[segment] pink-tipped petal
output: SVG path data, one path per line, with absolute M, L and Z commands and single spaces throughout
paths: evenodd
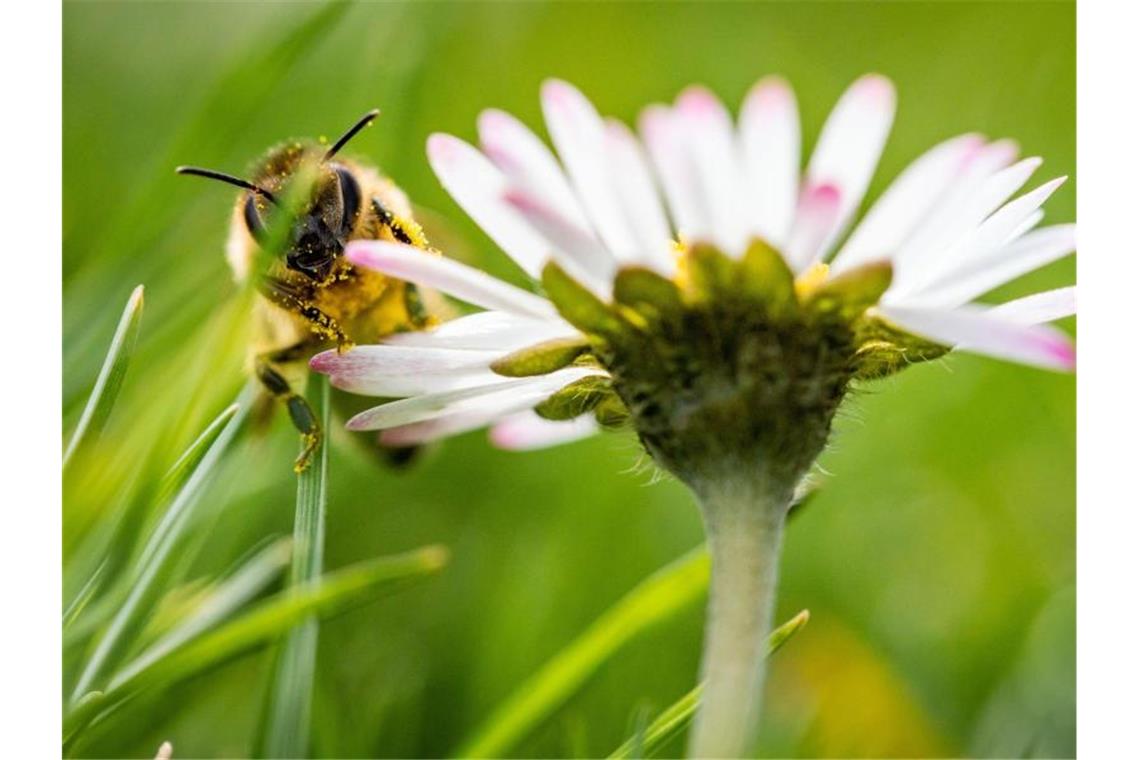
M 798 205 L 794 224 L 783 252 L 789 266 L 795 274 L 806 270 L 822 256 L 824 244 L 835 227 L 835 223 L 841 212 L 842 197 L 841 192 L 836 186 L 828 184 L 805 186 Z
M 503 377 L 494 382 L 478 386 L 421 395 L 381 405 L 360 413 L 348 421 L 347 427 L 352 430 L 376 430 L 412 424 L 441 417 L 491 410 L 496 411 L 507 407 L 522 408 L 536 404 L 566 384 L 587 376 L 601 374 L 599 370 L 583 368 L 568 368 L 541 376 L 511 379 Z
M 483 151 L 508 178 L 511 186 L 527 190 L 579 226 L 589 228 L 589 223 L 561 167 L 551 152 L 538 136 L 512 115 L 496 109 L 490 109 L 481 113 L 478 119 L 478 130 Z
M 548 247 L 543 239 L 503 202 L 502 195 L 508 187 L 507 178 L 482 153 L 463 141 L 450 135 L 436 133 L 430 136 L 427 143 L 428 158 L 433 170 L 446 190 L 473 220 L 528 274 L 537 278 L 549 257 Z
M 549 301 L 497 279 L 477 269 L 414 247 L 394 242 L 357 240 L 349 243 L 345 253 L 347 259 L 355 265 L 383 273 L 395 278 L 443 291 L 460 300 L 488 309 L 500 310 L 538 318 L 553 318 L 557 312 Z
M 350 392 L 380 397 L 400 397 L 453 390 L 501 381 L 502 377 L 490 370 L 490 363 L 503 354 L 500 350 L 491 352 L 450 349 L 439 349 L 378 345 L 358 346 L 343 355 L 330 350 L 316 355 L 310 361 L 310 369 L 328 375 L 333 386 Z
M 891 184 L 859 224 L 832 263 L 835 273 L 845 271 L 877 259 L 888 258 L 898 250 L 909 234 L 914 231 L 928 212 L 945 195 L 957 176 L 963 172 L 968 162 L 985 144 L 984 139 L 978 134 L 965 134 L 940 143 L 912 162 Z
M 605 152 L 604 124 L 592 103 L 572 85 L 559 80 L 549 80 L 543 83 L 541 94 L 543 112 L 551 137 L 578 197 L 598 236 L 616 258 L 623 261 L 631 260 L 636 250 L 634 239 L 621 213 Z
M 992 190 L 999 185 L 1008 187 L 1014 174 L 1001 178 L 1003 168 L 1017 156 L 1017 144 L 1009 140 L 1000 140 L 988 144 L 965 157 L 962 166 L 944 195 L 924 216 L 915 229 L 891 258 L 894 269 L 892 292 L 902 293 L 913 289 L 925 282 L 945 264 L 945 253 L 947 248 L 971 232 L 1000 201 L 994 202 Z
M 380 441 L 387 445 L 414 445 L 483 427 L 503 417 L 533 406 L 568 383 L 590 374 L 599 374 L 597 370 L 576 369 L 564 370 L 539 378 L 534 378 L 525 393 L 516 389 L 503 393 L 497 393 L 451 409 L 445 414 L 433 418 L 388 429 L 381 434 Z
M 493 426 L 489 432 L 489 439 L 495 447 L 510 451 L 531 451 L 569 443 L 594 435 L 600 430 L 592 415 L 587 414 L 568 421 L 552 421 L 544 419 L 531 410 L 527 410 L 508 416 Z
M 748 239 L 751 226 L 744 194 L 746 188 L 732 120 L 726 108 L 712 92 L 703 87 L 691 86 L 679 94 L 674 112 L 687 132 L 687 140 L 702 205 L 710 217 L 712 240 L 727 254 L 742 254 Z
M 1034 294 L 1003 303 L 989 310 L 990 315 L 1021 324 L 1043 324 L 1074 315 L 1076 311 L 1076 287 L 1070 286 Z
M 1048 325 L 1026 325 L 993 316 L 984 308 L 966 306 L 953 309 L 934 309 L 887 307 L 878 307 L 881 314 L 904 329 L 922 337 L 962 350 L 1056 371 L 1072 371 L 1075 367 L 1075 350 L 1067 335 Z
M 793 221 L 799 188 L 801 138 L 798 110 L 793 91 L 781 77 L 766 77 L 752 87 L 742 106 L 739 131 L 752 219 L 752 231 L 780 249 L 785 243 Z
M 825 255 L 834 240 L 844 229 L 860 203 L 873 175 L 892 125 L 895 111 L 895 92 L 891 81 L 880 75 L 872 74 L 861 77 L 845 91 L 827 119 L 810 160 L 805 182 L 814 186 L 826 184 L 837 186 L 841 195 L 841 207 L 822 247 Z

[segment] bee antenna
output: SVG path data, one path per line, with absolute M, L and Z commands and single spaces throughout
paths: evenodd
M 339 138 L 326 153 L 323 160 L 328 160 L 335 156 L 339 150 L 361 130 L 373 121 L 380 113 L 380 109 L 372 109 L 362 117 Z
M 247 180 L 214 170 L 190 166 L 180 166 L 176 168 L 177 174 L 197 176 L 216 180 L 247 190 L 263 197 L 272 203 L 276 204 L 276 199 L 271 192 Z

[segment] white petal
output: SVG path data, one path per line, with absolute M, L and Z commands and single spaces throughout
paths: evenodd
M 587 229 L 583 229 L 538 198 L 520 189 L 511 189 L 504 194 L 504 200 L 509 205 L 550 243 L 554 258 L 571 274 L 588 286 L 597 294 L 608 297 L 617 263 L 611 254 Z
M 430 164 L 443 186 L 468 215 L 530 276 L 537 278 L 550 257 L 549 244 L 528 225 L 501 199 L 508 186 L 507 178 L 484 156 L 472 146 L 457 138 L 444 134 L 433 134 L 428 138 L 427 149 Z
M 833 185 L 824 184 L 816 186 L 805 185 L 797 210 L 794 224 L 784 250 L 784 255 L 789 267 L 797 274 L 805 270 L 821 257 L 824 244 L 835 227 L 835 221 L 839 215 L 842 201 L 840 191 Z
M 962 268 L 958 268 L 941 276 L 924 289 L 903 296 L 888 292 L 886 300 L 890 303 L 921 304 L 935 306 L 953 306 L 966 302 L 1018 277 L 1063 257 L 1075 249 L 1075 225 L 1066 224 L 1051 226 L 1032 231 L 1009 245 L 1001 248 L 984 260 L 977 260 Z
M 478 120 L 478 128 L 483 151 L 508 178 L 512 186 L 524 189 L 540 197 L 548 204 L 579 226 L 589 229 L 589 223 L 562 169 L 549 149 L 532 131 L 510 114 L 496 109 L 490 109 L 481 113 Z
M 500 381 L 462 389 L 417 395 L 377 406 L 356 415 L 347 421 L 346 429 L 357 431 L 377 430 L 420 422 L 463 410 L 465 401 L 468 407 L 479 408 L 477 402 L 485 402 L 488 398 L 494 399 L 497 394 L 510 393 L 528 381 L 500 378 Z
M 686 239 L 707 238 L 712 228 L 697 189 L 695 173 L 688 150 L 686 131 L 670 109 L 661 105 L 652 105 L 643 110 L 639 122 L 640 132 L 664 192 L 675 228 L 680 235 Z
M 388 429 L 381 436 L 381 441 L 387 445 L 412 445 L 479 428 L 507 415 L 532 407 L 565 385 L 589 374 L 600 374 L 596 371 L 576 368 L 533 379 L 532 385 L 525 390 L 515 388 L 476 399 L 454 408 L 441 416 Z
M 682 92 L 676 101 L 675 116 L 680 119 L 688 133 L 688 143 L 697 181 L 697 187 L 703 199 L 702 205 L 709 213 L 711 225 L 711 240 L 729 255 L 742 254 L 747 241 L 750 225 L 744 200 L 744 188 L 741 158 L 737 149 L 731 117 L 719 99 L 706 88 L 693 86 Z
M 880 75 L 866 75 L 857 80 L 843 94 L 826 121 L 810 160 L 806 175 L 806 183 L 813 185 L 831 184 L 839 188 L 841 204 L 838 215 L 823 247 L 825 255 L 831 243 L 843 230 L 859 205 L 875 170 L 893 121 L 896 97 L 892 82 Z
M 1026 325 L 993 316 L 984 309 L 969 306 L 952 309 L 932 309 L 879 307 L 880 313 L 909 332 L 958 349 L 1048 369 L 1070 371 L 1075 368 L 1075 352 L 1069 339 L 1065 334 L 1048 325 Z
M 1076 311 L 1076 287 L 1068 286 L 1027 296 L 1004 303 L 990 309 L 988 313 L 993 316 L 1021 324 L 1042 324 L 1073 315 Z
M 1022 237 L 1028 232 L 1036 227 L 1044 218 L 1045 214 L 1043 210 L 1039 209 L 1032 213 L 1007 236 L 1002 245 L 1007 245 Z
M 502 351 L 481 351 L 377 345 L 358 346 L 342 355 L 333 350 L 319 353 L 310 360 L 310 367 L 315 371 L 327 374 L 335 387 L 364 395 L 394 397 L 452 390 L 501 381 L 502 377 L 489 370 L 490 363 L 503 355 Z
M 941 257 L 950 245 L 972 231 L 975 227 L 996 205 L 985 211 L 990 201 L 979 205 L 980 196 L 993 197 L 995 187 L 1008 187 L 1008 180 L 1013 174 L 1002 176 L 1001 169 L 1016 157 L 1017 145 L 1010 140 L 1000 140 L 989 144 L 966 157 L 963 170 L 954 180 L 944 197 L 929 212 L 899 250 L 891 257 L 895 269 L 891 291 L 902 292 L 925 280 L 944 263 Z
M 384 339 L 385 345 L 412 346 L 474 350 L 497 350 L 507 352 L 543 341 L 561 337 L 570 337 L 580 334 L 574 327 L 559 319 L 540 320 L 501 311 L 485 311 L 457 318 L 446 322 L 431 330 L 413 331 L 395 334 Z
M 587 376 L 601 373 L 597 369 L 569 368 L 542 376 L 511 379 L 502 377 L 496 382 L 474 387 L 416 396 L 384 404 L 361 413 L 349 420 L 346 426 L 352 430 L 375 430 L 406 425 L 446 416 L 501 408 L 505 404 L 519 404 L 524 408 L 538 403 L 566 384 Z
M 517 314 L 541 318 L 556 317 L 556 309 L 547 300 L 497 279 L 477 269 L 408 245 L 384 241 L 357 240 L 349 243 L 344 254 L 355 265 L 381 272 L 396 278 L 445 292 L 460 300 L 488 309 L 508 311 Z
M 749 93 L 743 104 L 739 127 L 740 139 L 748 186 L 747 197 L 751 199 L 752 231 L 765 239 L 776 248 L 782 248 L 791 229 L 799 188 L 801 138 L 798 111 L 794 94 L 785 81 L 777 77 L 768 77 L 757 83 Z
M 636 247 L 629 228 L 622 216 L 606 159 L 603 122 L 592 104 L 573 86 L 558 80 L 548 80 L 543 84 L 541 97 L 543 110 L 549 132 L 578 196 L 599 237 L 618 260 L 628 260 L 635 255 Z
M 513 451 L 530 451 L 568 443 L 596 434 L 600 429 L 591 413 L 568 421 L 552 421 L 544 419 L 530 410 L 508 416 L 496 424 L 489 432 L 490 441 L 498 448 Z
M 615 120 L 606 120 L 606 138 L 609 157 L 613 164 L 613 177 L 625 216 L 636 241 L 638 258 L 642 264 L 652 267 L 665 276 L 671 276 L 675 268 L 672 235 L 648 164 L 638 141 L 625 125 Z
M 1001 246 L 1034 217 L 1039 208 L 1058 187 L 1065 181 L 1066 177 L 1060 177 L 1047 183 L 1003 206 L 986 219 L 974 232 L 946 253 L 944 262 L 947 269 L 965 267 L 987 260 L 988 256 Z
M 832 262 L 833 270 L 838 273 L 877 259 L 885 259 L 898 252 L 908 235 L 914 231 L 927 213 L 946 192 L 956 177 L 964 171 L 969 158 L 982 148 L 985 139 L 975 134 L 965 134 L 940 143 L 912 162 L 891 184 L 859 224 Z

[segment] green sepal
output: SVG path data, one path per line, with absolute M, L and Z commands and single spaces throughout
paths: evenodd
M 684 307 L 680 291 L 674 282 L 649 269 L 638 267 L 627 267 L 619 271 L 614 282 L 614 302 L 631 308 L 645 318 L 654 318 L 663 314 L 677 313 Z
M 695 243 L 689 247 L 685 254 L 688 276 L 687 299 L 693 304 L 708 303 L 731 298 L 738 293 L 736 262 L 723 253 L 715 246 L 705 243 Z
M 594 409 L 595 419 L 600 426 L 607 429 L 615 429 L 624 427 L 629 423 L 630 413 L 628 409 L 615 392 L 604 397 Z
M 576 359 L 591 348 L 584 335 L 551 339 L 513 352 L 493 362 L 489 367 L 498 374 L 509 377 L 528 377 L 547 374 L 570 365 Z
M 817 314 L 834 315 L 845 321 L 853 321 L 878 302 L 892 282 L 893 270 L 891 263 L 887 261 L 876 261 L 857 267 L 830 279 L 807 296 L 804 306 L 807 311 Z
M 548 297 L 554 304 L 563 318 L 584 332 L 606 338 L 612 338 L 620 335 L 627 328 L 611 307 L 602 301 L 585 287 L 569 275 L 556 262 L 548 262 L 542 272 L 542 284 Z
M 534 411 L 540 416 L 548 420 L 561 421 L 573 419 L 591 411 L 601 403 L 606 397 L 614 394 L 610 378 L 601 376 L 588 376 L 568 384 L 534 407 Z
M 781 254 L 763 239 L 754 238 L 737 266 L 740 276 L 736 286 L 751 301 L 763 303 L 769 316 L 787 316 L 793 311 L 796 301 L 794 283 L 795 277 Z
M 854 357 L 854 379 L 869 380 L 884 378 L 915 364 L 940 358 L 950 350 L 949 346 L 939 344 L 906 332 L 878 317 L 864 318 L 859 321 L 857 332 L 857 342 L 859 346 Z

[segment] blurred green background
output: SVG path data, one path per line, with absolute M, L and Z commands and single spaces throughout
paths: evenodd
M 127 295 L 138 282 L 147 286 L 143 332 L 119 403 L 102 440 L 99 472 L 66 490 L 65 592 L 86 572 L 69 551 L 118 508 L 142 459 L 172 460 L 243 384 L 244 322 L 222 253 L 232 194 L 223 187 L 173 175 L 174 164 L 193 163 L 240 173 L 269 144 L 289 136 L 335 135 L 371 106 L 383 108 L 381 120 L 354 141 L 350 152 L 377 162 L 422 206 L 424 223 L 449 253 L 521 283 L 520 275 L 442 191 L 423 158 L 424 138 L 438 129 L 472 140 L 478 110 L 497 105 L 539 126 L 538 84 L 553 75 L 575 82 L 605 112 L 631 121 L 641 106 L 703 81 L 734 105 L 760 75 L 781 72 L 796 86 L 807 143 L 844 87 L 863 71 L 881 71 L 897 82 L 900 109 L 870 195 L 927 146 L 965 130 L 1018 138 L 1026 154 L 1046 157 L 1040 180 L 1075 168 L 1075 12 L 1072 3 L 798 3 L 794 4 L 364 3 L 330 11 L 304 3 L 69 3 L 64 14 L 64 432 L 75 424 Z M 821 493 L 789 526 L 779 616 L 810 608 L 812 621 L 773 661 L 762 750 L 772 756 L 1071 756 L 1075 751 L 1074 378 L 962 355 L 916 369 L 852 395 L 820 467 Z M 479 432 L 450 441 L 403 474 L 383 468 L 339 432 L 332 451 L 326 564 L 331 567 L 436 541 L 451 547 L 452 562 L 440 576 L 322 626 L 314 723 L 314 752 L 320 756 L 439 756 L 450 751 L 518 684 L 638 581 L 702 540 L 697 511 L 679 483 L 653 480 L 633 439 L 613 435 L 526 456 L 494 451 Z M 639 709 L 661 710 L 694 684 L 701 631 L 700 603 L 621 650 L 571 701 L 512 751 L 517 756 L 605 756 L 627 736 Z M 261 707 L 268 659 L 256 654 L 139 701 L 92 728 L 84 755 L 144 757 L 169 738 L 182 758 L 246 755 Z M 267 436 L 244 439 L 209 493 L 204 538 L 184 551 L 186 581 L 226 570 L 267 536 L 291 532 L 295 436 L 280 415 Z M 1006 288 L 1000 297 L 1069 284 L 1075 268 L 1066 260 Z M 1047 223 L 1074 219 L 1073 181 L 1047 204 Z

